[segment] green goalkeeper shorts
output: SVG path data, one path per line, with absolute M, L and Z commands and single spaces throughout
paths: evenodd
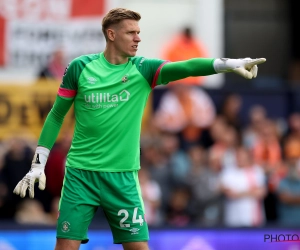
M 144 215 L 144 208 L 138 178 L 138 171 L 126 172 L 102 172 L 90 171 L 67 167 L 64 180 L 59 207 L 59 215 L 57 223 L 57 238 L 62 238 L 66 239 L 79 240 L 83 243 L 88 242 L 88 228 L 96 212 L 98 207 L 102 207 L 110 226 L 115 244 L 131 242 L 149 241 L 148 227 Z

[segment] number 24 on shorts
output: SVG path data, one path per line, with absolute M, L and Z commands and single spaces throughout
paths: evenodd
M 130 224 L 122 224 L 128 219 L 129 215 L 128 211 L 124 209 L 120 209 L 122 210 L 119 210 L 118 215 L 119 216 L 123 214 L 124 214 L 124 216 L 120 221 L 120 227 L 130 227 Z M 138 207 L 134 208 L 133 218 L 132 219 L 132 223 L 140 223 L 141 227 L 142 226 L 144 221 L 141 215 L 138 216 L 138 219 L 137 217 Z

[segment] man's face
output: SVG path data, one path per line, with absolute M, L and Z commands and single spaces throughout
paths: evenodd
M 141 40 L 139 36 L 140 30 L 138 23 L 138 21 L 126 19 L 126 20 L 121 21 L 114 29 L 115 33 L 115 37 L 113 43 L 115 48 L 119 54 L 121 56 L 126 57 L 130 57 L 135 56 L 138 49 L 138 44 Z

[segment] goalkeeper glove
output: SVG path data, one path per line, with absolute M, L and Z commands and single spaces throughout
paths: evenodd
M 265 62 L 266 60 L 265 58 L 261 58 L 253 59 L 249 58 L 239 59 L 219 58 L 214 61 L 214 68 L 217 73 L 222 73 L 233 72 L 247 79 L 251 79 L 256 77 L 257 75 L 258 69 L 257 65 Z
M 39 181 L 39 186 L 38 186 L 40 190 L 44 190 L 45 189 L 46 181 L 46 177 L 44 171 L 45 167 L 50 151 L 50 150 L 44 147 L 38 146 L 35 153 L 30 170 L 17 185 L 14 190 L 13 193 L 20 195 L 23 199 L 26 195 L 27 188 L 29 190 L 29 194 L 30 198 L 34 198 L 34 184 Z

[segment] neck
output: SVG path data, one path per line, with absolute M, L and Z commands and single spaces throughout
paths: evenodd
M 122 64 L 124 64 L 128 62 L 128 57 L 120 56 L 122 55 L 118 54 L 114 49 L 107 48 L 109 47 L 107 46 L 104 51 L 104 56 L 109 63 L 117 65 Z

